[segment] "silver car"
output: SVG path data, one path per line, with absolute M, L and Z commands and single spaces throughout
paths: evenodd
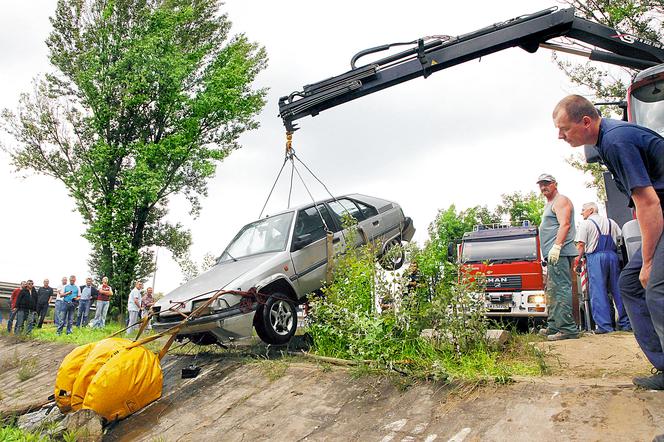
M 387 253 L 393 246 L 412 239 L 415 230 L 411 219 L 404 216 L 401 207 L 396 203 L 373 197 L 354 194 L 300 206 L 248 224 L 242 228 L 219 257 L 215 266 L 203 274 L 189 281 L 160 299 L 154 307 L 156 313 L 154 327 L 158 332 L 171 327 L 184 318 L 178 311 L 187 315 L 220 290 L 247 291 L 254 288 L 260 293 L 269 296 L 265 303 L 241 304 L 242 296 L 234 294 L 224 294 L 214 301 L 201 316 L 191 320 L 178 334 L 178 338 L 188 338 L 199 344 L 223 343 L 250 336 L 253 328 L 263 341 L 270 344 L 285 344 L 294 335 L 297 325 L 297 305 L 305 302 L 307 294 L 320 290 L 326 279 L 328 257 L 344 251 L 347 238 L 354 238 L 359 244 L 368 241 L 381 245 L 380 262 L 386 269 L 397 269 L 404 263 L 403 253 Z M 357 222 L 358 235 L 349 235 L 342 227 L 343 215 L 351 215 Z M 332 231 L 332 250 L 329 254 L 326 231 Z

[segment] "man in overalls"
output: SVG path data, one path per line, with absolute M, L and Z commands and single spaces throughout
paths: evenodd
M 599 215 L 597 204 L 591 202 L 583 205 L 581 213 L 584 219 L 580 224 L 576 238 L 579 258 L 586 257 L 589 282 L 589 288 L 592 316 L 596 325 L 595 334 L 602 334 L 614 331 L 611 304 L 608 294 L 610 290 L 618 316 L 618 327 L 623 330 L 631 330 L 630 323 L 623 305 L 618 283 L 619 275 L 619 262 L 617 252 L 617 239 L 621 234 L 621 230 L 615 221 Z
M 540 334 L 545 336 L 551 341 L 579 338 L 579 331 L 572 314 L 572 288 L 571 269 L 572 261 L 577 254 L 573 239 L 575 234 L 573 206 L 570 199 L 558 192 L 556 179 L 551 174 L 541 174 L 536 182 L 547 201 L 539 228 L 541 251 L 547 262 L 547 278 L 546 291 L 548 311 L 548 318 L 547 327 L 541 330 Z
M 638 344 L 654 367 L 652 376 L 633 378 L 634 385 L 647 389 L 664 390 L 664 237 L 662 233 L 664 229 L 664 138 L 656 132 L 647 128 L 626 122 L 601 118 L 592 103 L 583 97 L 576 95 L 570 95 L 559 102 L 552 113 L 554 123 L 559 132 L 558 138 L 567 142 L 573 147 L 590 144 L 597 147 L 601 160 L 612 174 L 619 189 L 630 198 L 631 204 L 635 209 L 641 232 L 641 248 L 631 256 L 619 279 L 620 292 Z

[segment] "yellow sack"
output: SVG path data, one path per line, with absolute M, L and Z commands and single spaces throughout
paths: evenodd
M 161 396 L 163 376 L 158 356 L 152 352 L 141 346 L 128 349 L 123 349 L 111 356 L 92 379 L 88 387 L 82 407 L 84 409 L 91 409 L 109 421 L 121 419 L 141 409 Z
M 61 412 L 66 413 L 71 411 L 71 401 L 73 386 L 80 370 L 92 348 L 97 344 L 91 343 L 77 347 L 68 354 L 63 360 L 58 370 L 56 378 L 54 394 L 56 403 Z
M 72 388 L 71 402 L 70 406 L 73 411 L 79 410 L 83 404 L 89 384 L 100 369 L 112 356 L 114 353 L 124 349 L 128 345 L 134 342 L 130 340 L 121 338 L 107 338 L 95 343 L 94 347 L 90 350 L 78 373 Z

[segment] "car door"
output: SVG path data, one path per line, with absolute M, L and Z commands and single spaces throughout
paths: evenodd
M 327 240 L 325 227 L 321 219 L 321 215 L 329 229 L 333 231 L 333 245 L 335 254 L 343 249 L 343 239 L 340 230 L 330 215 L 325 205 L 319 203 L 318 207 L 313 206 L 299 210 L 296 218 L 291 247 L 291 257 L 295 272 L 295 282 L 299 287 L 300 293 L 309 293 L 320 288 L 326 279 L 328 253 L 327 248 Z

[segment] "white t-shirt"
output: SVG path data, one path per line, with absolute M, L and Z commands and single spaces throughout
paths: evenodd
M 141 296 L 141 292 L 136 288 L 133 288 L 129 295 L 128 302 L 128 311 L 140 311 Z M 134 302 L 137 301 L 138 305 Z
M 62 294 L 64 291 L 64 287 L 68 284 L 62 285 L 62 284 L 58 286 L 57 285 L 56 294 L 56 300 L 58 300 L 62 299 Z
M 617 244 L 618 238 L 620 238 L 622 234 L 620 227 L 618 226 L 616 222 L 598 214 L 593 214 L 586 219 L 580 222 L 575 241 L 585 243 L 585 253 L 593 253 L 597 247 L 599 234 L 595 225 L 590 220 L 595 221 L 603 234 L 608 234 L 609 228 L 609 221 L 611 224 L 611 235 L 615 244 Z

